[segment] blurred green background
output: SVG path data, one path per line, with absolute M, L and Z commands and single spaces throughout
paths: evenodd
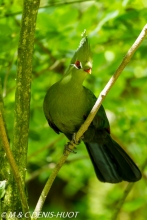
M 93 58 L 93 68 L 92 75 L 88 76 L 84 85 L 93 91 L 97 97 L 122 60 L 125 54 L 137 37 L 147 20 L 147 0 L 83 1 L 70 0 L 66 1 L 62 0 L 42 0 L 38 15 L 35 40 L 32 80 L 30 126 L 29 139 L 28 160 L 27 185 L 29 197 L 29 203 L 32 211 L 35 206 L 39 196 L 50 173 L 61 156 L 67 139 L 62 134 L 58 135 L 49 128 L 44 116 L 42 106 L 44 97 L 47 90 L 52 84 L 60 79 L 68 66 L 71 58 L 80 41 L 83 30 L 86 29 L 90 41 Z M 77 154 L 71 154 L 66 163 L 60 171 L 47 198 L 43 211 L 54 212 L 79 212 L 76 218 L 80 220 L 103 220 L 112 219 L 117 208 L 119 202 L 123 196 L 128 183 L 124 182 L 117 184 L 102 183 L 97 180 L 86 150 L 82 143 L 77 148 Z M 147 39 L 145 39 L 116 83 L 103 103 L 110 121 L 112 135 L 130 155 L 141 169 L 145 163 L 147 152 Z M 17 62 L 17 52 L 21 18 L 22 8 L 22 1 L 18 0 L 0 0 L 0 76 L 2 79 L 4 101 L 6 118 L 10 141 L 13 136 L 13 123 Z M 118 219 L 123 220 L 147 220 L 147 168 L 144 168 L 142 181 L 136 182 L 121 209 Z M 61 219 L 61 217 L 55 217 L 51 219 Z

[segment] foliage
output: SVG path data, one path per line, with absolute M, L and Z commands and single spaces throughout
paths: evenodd
M 147 12 L 147 2 L 138 0 L 88 1 L 79 3 L 71 1 L 62 1 L 56 0 L 52 1 L 42 0 L 38 15 L 35 39 L 31 95 L 31 104 L 28 159 L 28 190 L 30 205 L 33 208 L 37 201 L 38 197 L 51 170 L 59 159 L 67 139 L 62 136 L 60 140 L 55 141 L 59 137 L 49 128 L 47 123 L 43 114 L 42 105 L 47 88 L 55 82 L 60 79 L 68 66 L 74 51 L 77 47 L 79 43 L 81 33 L 86 29 L 90 40 L 93 57 L 93 71 L 91 76 L 87 77 L 85 85 L 93 91 L 97 96 L 103 88 L 120 63 L 123 57 L 138 35 L 146 22 Z M 67 162 L 62 168 L 52 188 L 45 205 L 44 210 L 57 212 L 68 211 L 79 211 L 78 219 L 111 219 L 122 196 L 127 185 L 126 181 L 116 185 L 100 183 L 95 176 L 92 165 L 87 155 L 86 149 L 81 143 L 77 149 L 77 155 L 70 155 Z M 146 56 L 146 52 L 147 40 L 145 40 L 132 58 L 132 60 L 125 69 L 103 104 L 107 112 L 111 125 L 111 130 L 112 134 L 132 157 L 141 168 L 144 163 L 147 153 L 146 142 L 147 118 L 146 108 L 147 102 L 146 94 L 147 90 L 146 81 L 147 77 Z M 6 120 L 8 132 L 11 141 L 13 137 L 14 105 L 15 83 L 17 64 L 17 52 L 22 6 L 20 1 L 14 0 L 13 1 L 3 0 L 0 6 L 1 13 L 0 18 L 0 42 L 1 46 L 0 59 L 1 76 L 2 80 Z M 120 220 L 127 220 L 132 219 L 143 220 L 147 219 L 146 206 L 146 169 L 144 169 L 142 180 L 136 183 L 128 196 L 119 216 Z M 34 179 L 30 178 L 34 175 Z

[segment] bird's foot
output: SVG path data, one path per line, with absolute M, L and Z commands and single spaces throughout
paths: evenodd
M 72 149 L 69 147 L 71 144 L 71 142 L 67 142 L 69 143 L 65 144 L 64 153 L 65 155 L 67 150 L 68 151 L 75 154 L 78 153 L 73 150 L 77 148 L 75 146 L 74 149 Z
M 74 133 L 72 137 L 72 139 L 75 145 L 79 145 L 83 139 L 84 137 L 83 135 L 77 142 L 76 137 L 76 133 Z
M 72 150 L 69 146 L 75 145 L 79 145 L 81 141 L 84 137 L 83 135 L 77 142 L 76 137 L 76 133 L 74 133 L 72 139 L 72 141 L 67 143 L 65 146 L 64 150 L 64 154 L 66 155 L 66 151 L 68 151 L 75 154 L 78 152 L 73 151 L 77 148 L 74 146 Z

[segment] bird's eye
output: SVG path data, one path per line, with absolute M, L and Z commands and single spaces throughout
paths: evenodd
M 82 66 L 81 62 L 77 60 L 74 65 L 76 65 L 74 66 L 78 69 L 81 69 L 82 67 Z

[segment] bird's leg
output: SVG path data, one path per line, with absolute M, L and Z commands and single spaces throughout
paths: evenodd
M 74 149 L 73 151 L 71 148 L 68 146 L 72 145 L 72 143 L 73 141 L 73 146 L 74 145 L 79 145 L 81 141 L 84 137 L 83 135 L 79 140 L 78 142 L 76 139 L 76 133 L 74 133 L 72 137 L 72 141 L 70 143 L 69 141 L 65 146 L 64 153 L 65 155 L 67 150 L 68 151 L 71 152 L 75 154 L 78 153 L 74 151 L 76 149 L 78 149 L 74 146 Z
M 67 151 L 71 152 L 75 154 L 78 152 L 76 152 L 69 147 L 71 144 L 72 146 L 71 142 L 68 142 L 66 145 L 65 143 L 64 154 L 66 154 L 66 150 Z M 76 149 L 76 147 L 73 148 Z
M 72 137 L 72 139 L 74 143 L 74 144 L 79 145 L 84 138 L 84 135 L 80 137 L 80 138 L 77 142 L 76 137 L 76 133 L 74 133 Z

